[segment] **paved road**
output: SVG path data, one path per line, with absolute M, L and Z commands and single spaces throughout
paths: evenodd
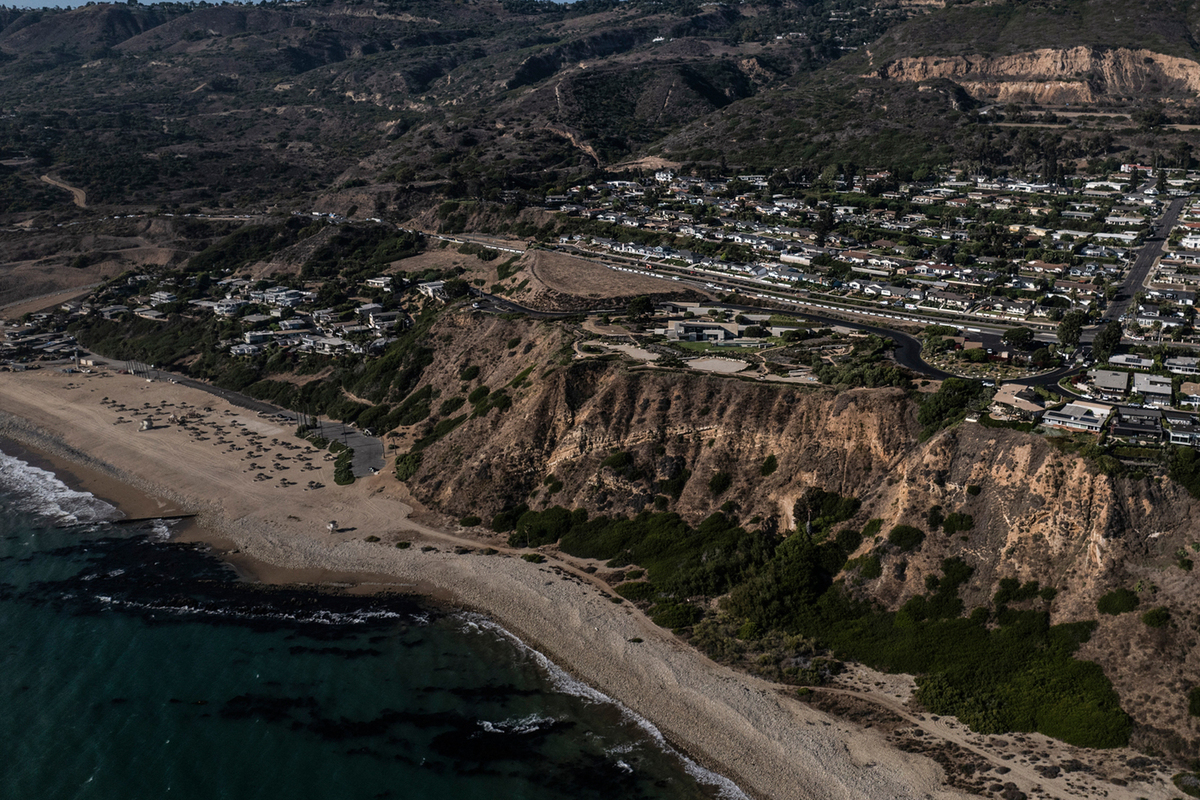
M 1129 307 L 1135 295 L 1143 288 L 1152 268 L 1162 252 L 1166 237 L 1170 234 L 1186 202 L 1186 198 L 1178 198 L 1170 203 L 1161 219 L 1156 223 L 1158 235 L 1145 242 L 1118 295 L 1119 299 L 1110 303 L 1103 316 L 1102 321 L 1119 320 Z M 1089 342 L 1095 337 L 1094 329 L 1085 340 Z

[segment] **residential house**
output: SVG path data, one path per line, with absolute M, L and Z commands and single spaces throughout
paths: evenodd
M 1189 375 L 1195 375 L 1200 374 L 1200 358 L 1194 357 L 1172 357 L 1165 359 L 1164 364 L 1169 371 L 1176 374 Z
M 1133 391 L 1142 395 L 1144 404 L 1152 406 L 1170 406 L 1172 397 L 1172 379 L 1157 375 L 1136 372 L 1133 376 Z
M 1129 383 L 1129 373 L 1118 371 L 1099 369 L 1093 369 L 1088 372 L 1088 377 L 1092 382 L 1095 389 L 1095 395 L 1104 400 L 1121 400 L 1125 397 Z
M 1157 444 L 1161 442 L 1163 433 L 1162 422 L 1162 411 L 1155 409 L 1128 407 L 1117 407 L 1110 431 L 1114 438 L 1137 444 Z
M 1059 409 L 1046 411 L 1042 421 L 1045 426 L 1099 433 L 1112 410 L 1112 406 L 1078 401 L 1066 405 Z
M 1114 365 L 1137 369 L 1147 370 L 1153 368 L 1153 360 L 1130 354 L 1121 354 L 1110 357 L 1109 363 Z
M 247 301 L 236 298 L 227 298 L 217 301 L 213 312 L 218 316 L 229 317 L 235 316 L 240 310 L 248 305 Z
M 1179 405 L 1187 405 L 1195 407 L 1200 407 L 1200 383 L 1192 382 L 1182 382 L 1180 389 Z

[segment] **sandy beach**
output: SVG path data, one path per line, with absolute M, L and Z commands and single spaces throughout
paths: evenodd
M 340 488 L 333 483 L 333 458 L 298 439 L 291 430 L 188 387 L 111 373 L 73 374 L 45 371 L 0 374 L 0 431 L 67 467 L 85 489 L 121 504 L 130 514 L 196 512 L 198 524 L 182 534 L 207 540 L 246 575 L 270 582 L 324 583 L 362 591 L 414 591 L 483 613 L 570 672 L 653 723 L 674 746 L 756 798 L 942 798 L 968 796 L 947 786 L 942 767 L 929 757 L 901 751 L 880 731 L 822 713 L 782 687 L 719 666 L 656 626 L 627 603 L 615 604 L 605 586 L 566 562 L 529 563 L 494 541 L 471 537 L 417 509 L 395 478 L 383 473 Z M 1080 777 L 1076 783 L 1047 780 L 1010 753 L 1001 783 L 1034 797 L 1087 797 L 1094 787 Z M 985 741 L 953 722 L 910 715 L 915 723 L 969 749 Z M 903 713 L 904 680 L 876 680 L 876 674 L 859 673 L 863 692 L 878 691 Z M 1157 784 L 1103 785 L 1109 798 L 1169 796 L 1168 787 Z M 1059 747 L 1043 737 L 1023 737 L 1042 749 Z

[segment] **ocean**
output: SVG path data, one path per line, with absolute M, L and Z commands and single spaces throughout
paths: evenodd
M 4 750 L 0 797 L 22 800 L 301 799 L 340 798 L 599 800 L 746 798 L 735 786 L 674 752 L 650 724 L 570 676 L 482 616 L 433 606 L 417 598 L 353 596 L 250 584 L 200 547 L 172 541 L 170 522 L 115 524 L 121 515 L 114 507 L 14 455 L 0 454 L 0 741 Z

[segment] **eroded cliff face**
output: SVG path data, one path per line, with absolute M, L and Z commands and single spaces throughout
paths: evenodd
M 1007 56 L 958 56 L 950 57 L 928 56 L 902 58 L 888 63 L 872 73 L 870 77 L 911 82 L 948 79 L 960 85 L 976 99 L 1000 102 L 1021 102 L 1047 104 L 1092 103 L 1102 99 L 1152 96 L 1194 98 L 1200 93 L 1200 64 L 1192 60 L 1141 50 L 1075 47 L 1067 49 L 1043 49 Z
M 482 383 L 494 390 L 507 384 L 514 405 L 468 421 L 425 451 L 421 469 L 408 483 L 418 499 L 457 518 L 474 513 L 484 519 L 523 502 L 536 509 L 558 504 L 611 515 L 635 514 L 669 492 L 672 479 L 683 488 L 669 507 L 696 523 L 732 500 L 744 525 L 786 534 L 796 527 L 791 508 L 809 486 L 860 498 L 863 508 L 847 528 L 882 518 L 881 538 L 864 542 L 858 554 L 881 553 L 884 573 L 878 580 L 851 580 L 854 589 L 892 609 L 925 591 L 925 581 L 948 556 L 960 557 L 976 570 L 961 593 L 967 608 L 989 604 L 1003 577 L 1059 590 L 1050 606 L 1053 622 L 1099 619 L 1098 631 L 1081 654 L 1102 664 L 1137 723 L 1141 743 L 1186 753 L 1200 742 L 1200 727 L 1187 714 L 1186 692 L 1200 681 L 1195 624 L 1200 607 L 1194 577 L 1176 565 L 1178 550 L 1200 542 L 1200 505 L 1169 480 L 1110 478 L 1079 456 L 1062 452 L 1042 437 L 965 422 L 920 442 L 915 403 L 898 389 L 830 391 L 630 367 L 626 362 L 572 359 L 569 333 L 558 327 L 490 319 L 447 321 L 441 330 L 457 332 L 428 373 L 443 398 Z M 1117 587 L 1139 588 L 1139 613 L 1114 617 L 1097 613 L 1096 600 Z M 920 549 L 906 555 L 881 541 L 896 524 L 913 524 L 929 534 Z M 928 524 L 928 511 L 935 506 L 972 515 L 974 527 L 950 536 Z M 1139 614 L 1158 605 L 1172 609 L 1171 629 L 1150 629 Z M 729 490 L 714 498 L 708 480 L 719 471 L 732 476 Z M 481 365 L 480 380 L 464 386 L 457 374 L 465 362 Z M 631 454 L 631 464 L 616 469 L 601 463 L 616 450 Z M 764 477 L 761 465 L 773 454 L 779 468 Z M 529 364 L 538 364 L 524 381 L 516 380 Z M 555 493 L 545 480 L 552 476 L 563 485 Z

